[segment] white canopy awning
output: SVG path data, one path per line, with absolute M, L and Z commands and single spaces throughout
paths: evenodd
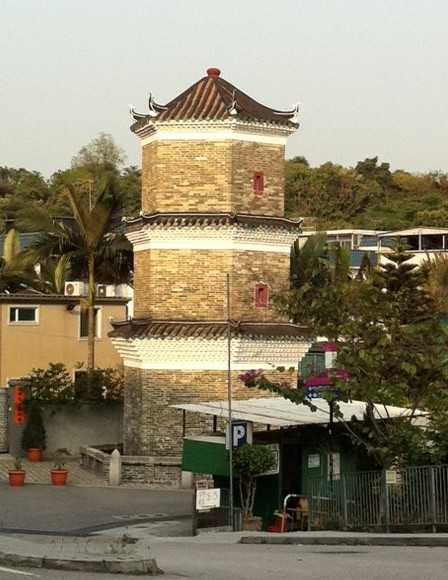
M 312 403 L 318 408 L 314 413 L 307 405 L 294 403 L 281 397 L 262 398 L 232 401 L 232 416 L 234 420 L 246 421 L 280 427 L 314 424 L 324 424 L 329 422 L 329 405 L 325 399 L 313 399 Z M 190 412 L 206 414 L 224 418 L 228 418 L 228 401 L 211 401 L 209 402 L 173 405 L 174 408 Z M 353 401 L 349 403 L 339 402 L 339 408 L 343 415 L 343 420 L 350 420 L 353 416 L 362 421 L 366 407 L 366 403 L 361 401 Z M 378 405 L 375 409 L 376 415 L 380 418 L 394 418 L 409 415 L 411 410 L 399 407 Z M 335 422 L 341 419 L 335 418 Z

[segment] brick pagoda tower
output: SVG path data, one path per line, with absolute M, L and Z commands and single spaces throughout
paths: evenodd
M 183 430 L 182 412 L 171 408 L 173 404 L 225 399 L 227 395 L 227 349 L 226 274 L 230 275 L 232 333 L 232 361 L 233 393 L 236 398 L 253 398 L 257 393 L 244 387 L 237 377 L 242 371 L 257 368 L 271 370 L 277 366 L 296 367 L 309 346 L 305 330 L 284 320 L 272 307 L 272 295 L 289 287 L 290 248 L 300 231 L 300 222 L 284 218 L 284 156 L 287 137 L 297 129 L 297 110 L 282 112 L 263 106 L 222 78 L 218 69 L 209 68 L 207 75 L 164 106 L 157 104 L 150 95 L 148 114 L 132 113 L 135 120 L 130 129 L 142 140 L 142 210 L 139 217 L 127 220 L 127 235 L 134 247 L 135 275 L 135 319 L 115 324 L 111 336 L 124 361 L 126 378 L 124 417 L 124 452 L 128 455 L 147 456 L 151 467 L 144 478 L 157 483 L 175 483 L 179 481 Z M 189 418 L 188 427 L 198 418 Z

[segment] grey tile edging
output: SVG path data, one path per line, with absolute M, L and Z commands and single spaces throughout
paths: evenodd
M 364 537 L 366 536 L 328 536 L 324 537 L 300 536 L 284 536 L 280 535 L 274 536 L 242 536 L 239 543 L 244 544 L 296 545 L 328 545 L 332 546 L 336 545 L 357 546 L 410 546 L 435 547 L 448 547 L 448 537 L 435 535 L 430 537 L 428 536 L 400 536 L 391 534 L 389 535 Z

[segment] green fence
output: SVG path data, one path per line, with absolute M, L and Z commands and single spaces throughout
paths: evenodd
M 448 528 L 448 465 L 414 467 L 384 471 L 370 471 L 345 474 L 332 481 L 323 478 L 307 480 L 306 493 L 309 499 L 311 529 L 400 530 L 417 527 L 430 531 Z

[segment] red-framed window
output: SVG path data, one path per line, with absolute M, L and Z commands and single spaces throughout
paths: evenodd
M 255 286 L 255 306 L 259 308 L 264 308 L 268 307 L 269 301 L 269 289 L 267 285 L 263 283 L 257 283 Z
M 254 173 L 253 182 L 253 190 L 255 194 L 260 195 L 264 192 L 264 176 L 263 172 L 256 172 Z

